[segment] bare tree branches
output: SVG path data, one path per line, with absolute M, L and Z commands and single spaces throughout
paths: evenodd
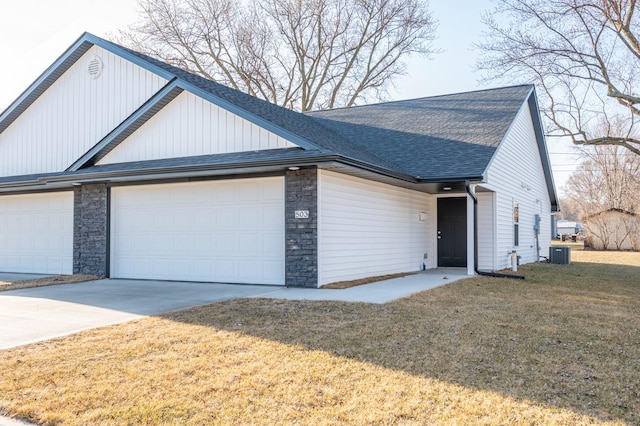
M 612 209 L 617 209 L 634 213 L 640 213 L 640 157 L 622 149 L 618 146 L 599 146 L 589 152 L 585 152 L 585 160 L 570 177 L 565 189 L 570 200 L 580 206 L 581 216 L 591 216 Z
M 434 52 L 431 46 L 437 25 L 423 0 L 265 0 L 243 1 L 219 0 L 138 0 L 142 10 L 140 22 L 129 30 L 120 33 L 118 41 L 138 50 L 211 79 L 281 105 L 301 110 L 349 106 L 368 98 L 380 99 L 395 77 L 405 72 L 403 59 L 412 54 L 428 55 Z
M 551 135 L 569 137 L 577 145 L 614 145 L 623 147 L 640 156 L 640 139 L 633 136 L 640 116 L 640 93 L 636 90 L 640 77 L 640 15 L 635 0 L 498 0 L 499 4 L 494 13 L 484 18 L 489 29 L 484 42 L 477 46 L 488 54 L 477 66 L 487 72 L 487 79 L 500 78 L 506 74 L 513 78 L 535 81 L 540 89 L 544 114 L 552 125 Z M 613 126 L 602 126 L 602 123 L 617 123 Z

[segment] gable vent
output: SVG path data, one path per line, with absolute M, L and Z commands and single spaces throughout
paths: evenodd
M 88 73 L 91 78 L 95 80 L 101 76 L 103 68 L 103 63 L 100 57 L 98 56 L 94 56 L 91 60 L 88 65 Z

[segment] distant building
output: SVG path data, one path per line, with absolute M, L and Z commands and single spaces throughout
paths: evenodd
M 556 226 L 557 238 L 564 240 L 579 236 L 584 237 L 585 235 L 585 225 L 581 223 L 577 222 L 559 220 Z
M 599 250 L 627 250 L 640 251 L 640 216 L 624 210 L 612 208 L 602 212 L 589 216 L 584 219 L 587 225 L 587 244 L 592 248 Z

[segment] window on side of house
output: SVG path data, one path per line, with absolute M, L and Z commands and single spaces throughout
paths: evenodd
M 514 234 L 514 246 L 518 246 L 519 244 L 519 207 L 518 202 L 514 201 L 513 206 L 513 212 Z

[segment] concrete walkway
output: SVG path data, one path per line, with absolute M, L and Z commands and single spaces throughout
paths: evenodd
M 355 302 L 379 304 L 387 303 L 423 291 L 430 289 L 465 278 L 469 278 L 465 269 L 448 268 L 450 269 L 438 269 L 421 272 L 417 274 L 339 290 L 295 288 L 279 288 L 273 292 L 253 297 L 263 297 L 294 300 L 321 300 Z
M 0 416 L 0 426 L 32 426 L 35 424 L 25 421 L 21 420 L 3 416 Z

